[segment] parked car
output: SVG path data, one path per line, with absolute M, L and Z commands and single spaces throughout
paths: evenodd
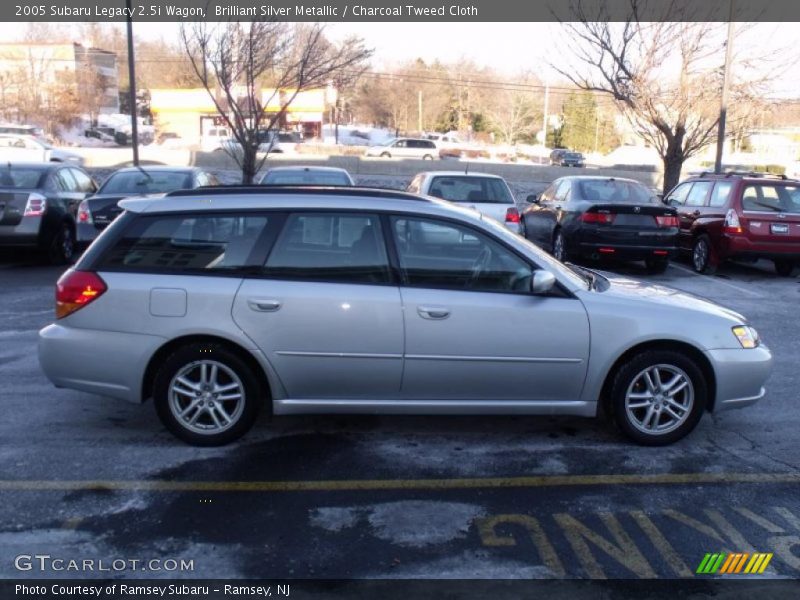
M 299 133 L 291 132 L 258 131 L 259 146 L 258 151 L 264 153 L 270 153 L 274 154 L 295 152 L 300 144 L 304 142 Z M 205 138 L 204 147 L 205 151 L 209 151 L 234 153 L 241 152 L 241 146 L 234 136 L 224 136 L 223 132 L 227 133 L 227 129 L 221 128 L 219 136 L 215 138 L 212 136 Z
M 369 147 L 364 154 L 368 157 L 399 158 L 413 158 L 427 160 L 432 160 L 439 157 L 439 151 L 434 141 L 423 139 L 400 138 L 390 140 L 381 145 Z
M 60 163 L 0 163 L 0 246 L 38 249 L 47 260 L 54 264 L 70 263 L 75 257 L 76 214 L 80 202 L 98 189 L 95 182 L 81 167 Z
M 754 173 L 732 173 L 717 175 L 705 173 L 679 184 L 666 195 L 665 203 L 677 210 L 680 222 L 679 244 L 681 249 L 692 256 L 692 266 L 698 273 L 713 273 L 723 260 L 732 259 L 752 260 L 762 258 L 773 260 L 778 275 L 789 277 L 800 260 L 800 180 L 790 179 Z
M 581 153 L 564 149 L 555 149 L 550 156 L 550 164 L 552 165 L 570 167 L 585 167 L 585 158 Z
M 0 134 L 0 162 L 65 162 L 80 166 L 84 165 L 84 158 L 76 154 L 53 146 L 44 140 L 30 135 Z
M 634 180 L 608 177 L 570 176 L 557 179 L 540 195 L 528 196 L 529 206 L 523 210 L 521 222 L 524 236 L 562 261 L 583 258 L 599 259 L 608 258 L 631 260 L 644 260 L 649 271 L 655 273 L 663 272 L 668 266 L 669 259 L 677 254 L 678 219 L 676 211 L 660 202 L 648 188 Z
M 260 182 L 263 185 L 303 185 L 326 186 L 355 186 L 354 181 L 348 172 L 344 169 L 331 167 L 285 166 L 271 168 L 265 173 Z
M 772 355 L 742 315 L 685 293 L 564 265 L 493 220 L 443 201 L 400 192 L 354 188 L 302 189 L 256 187 L 173 192 L 158 203 L 139 198 L 121 201 L 125 211 L 56 284 L 56 321 L 39 332 L 39 360 L 53 384 L 139 403 L 151 397 L 164 426 L 183 440 L 198 445 L 219 445 L 237 439 L 251 427 L 262 407 L 277 415 L 308 413 L 469 414 L 560 414 L 590 416 L 607 410 L 630 438 L 645 445 L 670 444 L 693 430 L 704 412 L 746 406 L 764 397 Z
M 496 220 L 515 233 L 520 233 L 520 214 L 511 191 L 503 178 L 495 175 L 480 173 L 454 172 L 444 171 L 440 172 L 423 172 L 415 176 L 407 187 L 406 191 L 435 197 L 468 207 Z
M 77 214 L 77 240 L 82 246 L 95 239 L 122 211 L 118 206 L 118 202 L 124 198 L 140 196 L 160 197 L 169 191 L 219 185 L 219 181 L 213 174 L 196 167 L 146 166 L 119 169 L 110 175 L 95 194 L 80 203 Z
M 40 127 L 32 125 L 24 125 L 9 123 L 0 123 L 0 134 L 5 134 L 22 135 L 35 137 L 43 141 L 47 141 L 44 130 Z

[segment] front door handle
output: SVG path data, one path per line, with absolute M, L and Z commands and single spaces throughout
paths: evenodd
M 423 318 L 427 319 L 438 320 L 446 319 L 450 314 L 450 310 L 444 307 L 422 306 L 418 306 L 417 309 L 418 314 Z
M 260 312 L 273 312 L 279 310 L 282 304 L 279 300 L 271 299 L 248 299 L 248 305 L 252 310 Z

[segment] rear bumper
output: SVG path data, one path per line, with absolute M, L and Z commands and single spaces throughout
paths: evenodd
M 706 351 L 715 373 L 716 385 L 716 396 L 714 400 L 713 411 L 715 412 L 752 405 L 766 395 L 764 385 L 771 372 L 773 359 L 770 351 L 766 346 L 762 345 L 754 349 L 721 349 Z
M 72 328 L 55 322 L 39 331 L 38 351 L 40 366 L 49 380 L 56 386 L 112 397 L 136 403 L 142 403 L 142 382 L 146 366 L 150 358 L 166 339 L 155 336 Z
M 92 224 L 78 222 L 76 226 L 76 241 L 81 242 L 91 242 L 98 236 L 101 230 L 98 230 L 96 226 Z
M 792 260 L 800 261 L 800 242 L 754 242 L 743 236 L 735 236 L 723 235 L 720 240 L 720 253 L 722 258 L 758 258 Z

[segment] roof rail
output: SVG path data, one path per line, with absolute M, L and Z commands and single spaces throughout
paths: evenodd
M 167 193 L 165 197 L 174 197 L 195 196 L 199 194 L 206 196 L 244 195 L 296 195 L 312 193 L 325 196 L 376 197 L 399 200 L 406 200 L 430 202 L 427 198 L 399 190 L 392 190 L 381 188 L 334 186 L 303 186 L 249 185 L 221 185 L 219 186 L 202 186 L 194 189 L 178 190 Z
M 733 170 L 725 172 L 725 177 L 738 176 L 756 178 L 770 178 L 774 179 L 789 180 L 785 174 L 775 174 L 766 172 L 748 171 L 738 171 Z

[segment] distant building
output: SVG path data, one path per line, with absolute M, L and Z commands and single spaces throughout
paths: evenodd
M 173 134 L 180 137 L 188 144 L 199 144 L 202 138 L 212 129 L 217 130 L 226 126 L 208 92 L 203 88 L 195 89 L 150 89 L 150 109 L 159 134 Z M 322 125 L 325 114 L 331 103 L 331 89 L 320 88 L 300 92 L 292 99 L 293 90 L 264 89 L 261 93 L 265 113 L 276 113 L 288 102 L 285 114 L 278 125 L 279 129 L 300 131 L 306 139 L 321 137 Z M 218 102 L 224 109 L 225 101 L 218 96 Z
M 41 97 L 36 99 L 45 103 L 48 95 L 68 88 L 78 100 L 78 104 L 87 107 L 87 112 L 106 114 L 119 112 L 119 91 L 117 65 L 117 57 L 115 53 L 77 43 L 0 43 L 0 68 L 3 104 L 11 105 L 14 96 L 21 96 L 34 86 Z

